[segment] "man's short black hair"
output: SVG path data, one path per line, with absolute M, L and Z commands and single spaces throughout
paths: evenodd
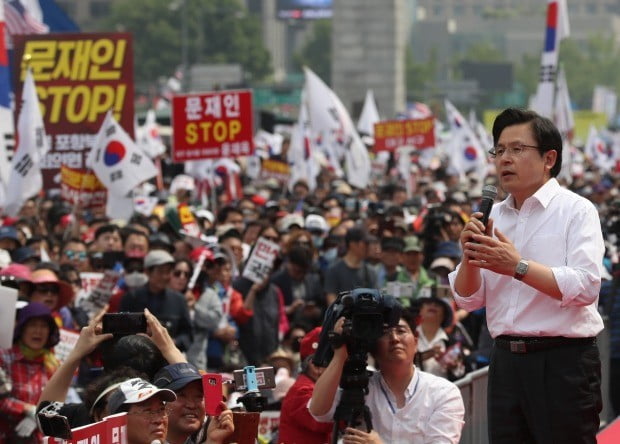
M 220 209 L 220 210 L 217 214 L 217 223 L 219 224 L 223 224 L 227 220 L 230 213 L 237 213 L 241 215 L 243 215 L 242 211 L 238 208 L 234 206 L 230 205 L 228 205 L 224 207 Z
M 120 235 L 120 229 L 117 225 L 113 224 L 109 224 L 101 226 L 95 231 L 94 239 L 96 240 L 102 235 L 106 233 L 111 233 L 116 232 Z
M 348 249 L 351 242 L 361 242 L 359 241 L 369 242 L 369 237 L 367 231 L 363 228 L 355 226 L 348 229 L 345 235 L 345 244 Z
M 540 115 L 533 111 L 515 108 L 507 108 L 498 115 L 494 122 L 492 131 L 494 144 L 495 146 L 503 130 L 507 127 L 526 123 L 530 123 L 533 135 L 536 140 L 539 153 L 543 154 L 548 151 L 556 150 L 557 154 L 556 161 L 550 172 L 551 177 L 557 177 L 561 169 L 562 161 L 562 138 L 560 133 L 551 120 Z
M 312 262 L 312 254 L 308 247 L 298 245 L 290 248 L 288 255 L 288 259 L 290 263 L 296 265 L 305 270 L 310 269 Z

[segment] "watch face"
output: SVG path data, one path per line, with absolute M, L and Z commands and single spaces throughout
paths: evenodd
M 517 279 L 521 279 L 526 273 L 528 269 L 528 263 L 522 260 L 518 264 L 515 271 L 515 276 Z

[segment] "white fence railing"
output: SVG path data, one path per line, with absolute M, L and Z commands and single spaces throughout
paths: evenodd
M 465 407 L 465 421 L 460 444 L 488 444 L 487 423 L 487 394 L 488 368 L 482 368 L 468 374 L 463 378 L 455 382 L 462 394 Z M 609 399 L 609 375 L 610 353 L 610 336 L 608 328 L 604 328 L 597 338 L 601 358 L 602 374 L 602 382 L 601 387 L 603 399 L 603 409 L 601 413 L 601 427 L 614 420 Z M 609 322 L 605 321 L 606 327 Z

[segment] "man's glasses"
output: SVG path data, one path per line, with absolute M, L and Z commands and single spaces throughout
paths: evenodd
M 34 291 L 41 293 L 59 293 L 59 288 L 57 285 L 51 284 L 40 284 L 34 286 Z
M 130 414 L 140 416 L 151 421 L 164 417 L 168 417 L 171 412 L 171 408 L 167 406 L 153 410 L 149 409 L 127 412 Z
M 501 145 L 494 147 L 487 152 L 494 158 L 500 158 L 504 156 L 507 152 L 513 157 L 517 157 L 521 155 L 525 149 L 529 148 L 538 149 L 540 148 L 537 146 L 530 145 L 518 143 L 519 144 L 515 144 L 508 146 L 503 146 Z
M 409 327 L 402 325 L 397 325 L 399 326 L 391 327 L 385 327 L 383 330 L 383 336 L 388 339 L 391 335 L 395 333 L 398 337 L 403 337 L 407 335 L 412 333 L 411 329 Z
M 190 276 L 190 272 L 189 271 L 179 270 L 174 270 L 173 272 L 173 276 L 178 278 L 181 277 L 188 277 Z

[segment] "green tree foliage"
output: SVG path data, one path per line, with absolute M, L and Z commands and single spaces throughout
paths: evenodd
M 438 69 L 437 54 L 436 50 L 432 50 L 428 62 L 416 62 L 413 51 L 409 48 L 407 48 L 405 56 L 405 74 L 406 88 L 408 95 L 416 96 L 414 92 L 422 90 L 436 80 L 437 73 Z
M 589 38 L 586 42 L 581 44 L 569 38 L 563 41 L 560 48 L 560 64 L 564 67 L 571 99 L 577 108 L 585 109 L 590 108 L 594 86 L 599 85 L 604 85 L 620 91 L 620 48 L 615 44 L 612 36 L 595 35 Z M 526 93 L 531 96 L 537 89 L 540 60 L 540 55 L 526 55 L 516 70 L 516 80 L 524 86 Z
M 188 63 L 240 63 L 250 78 L 258 80 L 263 78 L 271 72 L 269 55 L 262 43 L 260 22 L 258 18 L 249 15 L 239 0 L 185 0 L 187 4 L 188 47 Z M 161 76 L 168 76 L 182 64 L 182 42 L 181 33 L 183 16 L 182 1 L 158 0 L 118 0 L 113 3 L 110 15 L 102 20 L 97 26 L 102 30 L 124 31 L 133 33 L 135 74 L 137 83 L 152 82 Z
M 506 60 L 504 54 L 490 41 L 481 41 L 470 46 L 460 59 L 475 62 L 503 62 Z
M 293 59 L 293 63 L 296 70 L 301 71 L 303 66 L 307 66 L 329 85 L 331 84 L 331 43 L 332 29 L 331 20 L 319 20 L 314 25 L 314 32 L 312 36 L 298 53 L 294 54 Z

